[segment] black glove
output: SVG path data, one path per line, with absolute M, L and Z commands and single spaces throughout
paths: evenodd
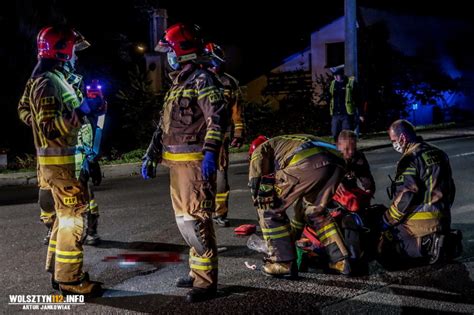
M 248 184 L 249 189 L 250 187 L 251 192 L 252 200 L 254 200 L 257 198 L 258 188 L 260 184 L 260 177 L 253 177 L 255 178 L 251 178 Z
M 88 182 L 90 178 L 90 175 L 89 162 L 86 157 L 83 162 L 81 168 L 79 176 L 79 180 L 83 185 L 87 185 Z
M 274 184 L 275 186 L 275 177 L 272 175 L 268 175 L 266 176 L 262 176 L 258 188 L 257 196 L 254 200 L 254 204 L 258 209 L 263 210 L 273 209 L 277 207 L 277 201 L 275 189 Z
M 396 186 L 395 182 L 390 175 L 388 175 L 390 182 L 390 187 L 387 187 L 387 194 L 389 199 L 392 200 L 395 194 L 396 190 Z
M 98 186 L 101 184 L 102 178 L 102 174 L 99 162 L 95 161 L 89 161 L 89 171 L 90 177 L 94 186 Z

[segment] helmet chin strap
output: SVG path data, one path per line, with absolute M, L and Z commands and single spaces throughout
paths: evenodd
M 69 73 L 74 73 L 76 70 L 73 63 L 70 61 L 66 61 L 65 63 L 64 61 L 63 68 L 64 70 Z

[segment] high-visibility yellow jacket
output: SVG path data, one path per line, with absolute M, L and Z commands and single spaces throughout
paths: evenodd
M 354 97 L 354 93 L 355 77 L 352 76 L 347 79 L 347 82 L 345 88 L 345 105 L 347 113 L 347 114 L 351 115 L 355 114 L 356 110 L 356 106 Z M 335 83 L 337 82 L 333 79 L 330 85 L 330 113 L 331 117 L 333 115 L 334 107 L 334 101 Z
M 77 134 L 81 125 L 81 120 L 74 109 L 80 105 L 81 101 L 72 85 L 68 83 L 64 74 L 58 70 L 53 70 L 41 74 L 41 75 L 30 78 L 27 83 L 23 94 L 18 105 L 18 113 L 21 120 L 32 127 L 35 146 L 39 165 L 62 165 L 75 163 L 75 155 L 77 140 Z

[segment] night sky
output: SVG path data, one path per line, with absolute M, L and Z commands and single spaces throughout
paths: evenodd
M 14 5 L 15 14 L 31 23 L 30 28 L 38 28 L 53 21 L 66 21 L 82 32 L 94 45 L 88 53 L 110 59 L 115 53 L 116 48 L 112 42 L 116 41 L 120 33 L 133 42 L 148 43 L 148 20 L 143 8 L 153 6 L 168 9 L 169 25 L 180 21 L 196 23 L 201 26 L 205 35 L 210 39 L 226 47 L 233 58 L 230 62 L 231 70 L 244 83 L 277 65 L 284 58 L 308 46 L 310 33 L 343 14 L 343 0 L 321 1 L 287 1 L 280 4 L 276 1 L 213 1 L 129 0 L 115 1 L 85 0 L 79 1 L 53 0 L 17 0 Z M 402 14 L 433 15 L 462 19 L 470 19 L 470 10 L 466 10 L 467 5 L 463 1 L 457 0 L 450 1 L 449 5 L 427 1 L 389 1 L 359 0 L 357 5 L 379 8 Z M 9 15 L 0 13 L 5 19 Z
M 275 1 L 215 1 L 127 0 L 114 1 L 88 0 L 75 1 L 67 0 L 16 0 L 2 3 L 0 13 L 0 65 L 7 78 L 0 86 L 4 109 L 0 125 L 1 141 L 0 146 L 14 147 L 17 143 L 15 139 L 6 141 L 4 136 L 12 128 L 18 130 L 19 138 L 29 135 L 30 131 L 24 128 L 17 129 L 20 123 L 7 117 L 16 116 L 16 105 L 36 61 L 36 35 L 41 28 L 47 25 L 66 22 L 77 29 L 92 43 L 92 47 L 81 54 L 79 62 L 81 72 L 89 77 L 105 77 L 111 87 L 110 93 L 114 93 L 127 82 L 127 70 L 135 63 L 145 64 L 143 57 L 133 49 L 138 43 L 148 43 L 148 22 L 146 8 L 153 7 L 167 8 L 169 17 L 168 25 L 181 21 L 199 24 L 208 40 L 214 41 L 226 48 L 228 57 L 228 71 L 244 84 L 279 65 L 281 60 L 309 46 L 311 33 L 326 24 L 343 15 L 344 0 L 318 1 L 314 0 L 287 1 L 282 3 Z M 429 1 L 388 0 L 384 1 L 360 0 L 358 6 L 377 8 L 401 14 L 436 16 L 472 21 L 471 12 L 466 1 L 456 0 L 440 3 Z

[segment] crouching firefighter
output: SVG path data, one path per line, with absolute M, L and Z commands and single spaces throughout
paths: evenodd
M 393 200 L 391 206 L 383 215 L 381 226 L 382 231 L 384 231 L 379 249 L 381 260 L 388 267 L 395 268 L 416 262 L 433 264 L 448 258 L 459 256 L 462 250 L 460 231 L 454 231 L 450 230 L 451 218 L 451 208 L 455 195 L 455 188 L 449 158 L 442 150 L 427 143 L 417 136 L 414 127 L 407 120 L 397 120 L 391 126 L 388 131 L 394 150 L 402 154 L 397 166 L 396 176 L 390 192 Z M 393 266 L 394 261 L 399 265 Z
M 330 268 L 344 274 L 350 274 L 350 268 L 348 260 L 348 253 L 339 229 L 332 217 L 328 214 L 326 206 L 331 199 L 344 174 L 344 161 L 335 147 L 323 142 L 317 137 L 310 135 L 284 135 L 267 140 L 262 135 L 251 143 L 249 154 L 250 160 L 249 185 L 259 218 L 259 222 L 268 248 L 268 253 L 262 270 L 264 274 L 279 277 L 297 277 L 297 270 L 295 250 L 295 240 L 300 237 L 305 222 L 294 222 L 290 224 L 299 227 L 292 232 L 286 210 L 295 202 L 304 205 L 294 209 L 301 212 L 294 216 L 304 219 L 315 231 L 329 262 Z
M 188 277 L 178 279 L 177 286 L 191 288 L 186 297 L 187 302 L 197 302 L 215 297 L 217 291 L 218 265 L 216 241 L 212 218 L 215 196 L 217 160 L 227 122 L 227 118 L 224 97 L 217 79 L 202 63 L 207 61 L 203 57 L 204 45 L 197 28 L 180 23 L 167 28 L 164 37 L 154 49 L 168 54 L 169 65 L 177 71 L 170 73 L 172 84 L 165 97 L 160 122 L 143 160 L 142 175 L 145 179 L 156 176 L 156 163 L 160 162 L 170 168 L 170 191 L 177 225 L 184 239 L 190 247 L 190 273 Z
M 38 175 L 40 188 L 51 189 L 56 214 L 48 247 L 46 266 L 46 270 L 52 274 L 52 287 L 64 293 L 95 295 L 101 292 L 100 284 L 89 280 L 88 274 L 83 272 L 83 250 L 82 246 L 85 236 L 85 217 L 88 207 L 89 196 L 86 188 L 75 176 L 75 153 L 79 129 L 84 122 L 83 117 L 89 114 L 96 115 L 102 111 L 100 104 L 90 104 L 79 99 L 74 88 L 67 80 L 67 63 L 75 58 L 74 46 L 84 38 L 68 27 L 46 27 L 41 30 L 37 37 L 38 55 L 38 63 L 26 85 L 25 90 L 19 104 L 19 114 L 21 119 L 28 122 L 32 128 L 38 163 Z M 31 110 L 30 114 L 21 110 L 29 106 Z

